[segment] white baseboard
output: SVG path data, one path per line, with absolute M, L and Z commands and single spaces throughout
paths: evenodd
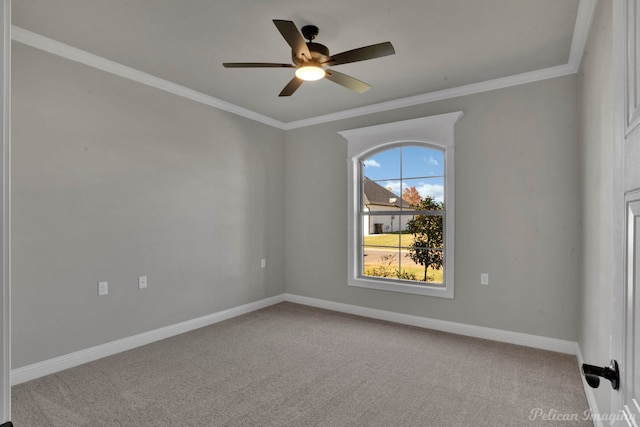
M 276 304 L 284 301 L 284 294 L 264 299 L 183 322 L 100 345 L 12 370 L 11 375 L 11 385 L 15 385 L 63 370 L 154 342 L 210 325 Z
M 437 330 L 467 336 L 485 339 L 574 355 L 576 354 L 577 342 L 490 328 L 428 318 L 353 305 L 307 297 L 286 293 L 284 296 L 286 301 L 366 317 L 414 326 Z
M 577 343 L 569 341 L 489 328 L 405 314 L 295 295 L 286 293 L 190 320 L 111 342 L 15 369 L 11 370 L 11 385 L 15 385 L 115 354 L 203 327 L 276 304 L 285 301 L 371 318 L 479 338 L 520 345 L 574 355 L 579 354 Z M 592 410 L 596 408 L 593 393 L 586 389 L 588 399 L 591 392 L 589 403 Z M 579 363 L 582 363 L 579 355 Z

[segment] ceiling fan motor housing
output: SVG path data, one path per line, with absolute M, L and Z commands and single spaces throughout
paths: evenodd
M 329 49 L 325 46 L 321 44 L 312 42 L 307 42 L 306 44 L 312 56 L 311 61 L 306 61 L 302 58 L 297 57 L 294 51 L 292 51 L 292 59 L 294 63 L 299 66 L 305 64 L 309 62 L 316 63 L 319 65 L 325 62 L 329 58 L 330 54 Z
M 304 25 L 300 30 L 304 38 L 311 42 L 316 38 L 319 33 L 319 30 L 317 26 L 313 25 Z
M 321 44 L 312 42 L 317 37 L 319 30 L 317 26 L 311 25 L 305 25 L 300 30 L 304 38 L 309 41 L 306 44 L 312 56 L 310 59 L 301 58 L 296 56 L 295 52 L 292 51 L 292 57 L 294 64 L 301 66 L 310 62 L 319 66 L 321 64 L 325 62 L 330 57 L 329 49 L 325 46 Z

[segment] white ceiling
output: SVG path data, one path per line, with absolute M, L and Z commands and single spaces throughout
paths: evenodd
M 237 107 L 283 124 L 301 122 L 311 118 L 382 105 L 400 105 L 429 99 L 430 94 L 457 93 L 455 88 L 471 88 L 488 81 L 498 86 L 516 76 L 554 76 L 577 71 L 595 0 L 332 0 L 312 1 L 290 0 L 21 0 L 13 3 L 14 39 L 38 47 L 25 34 L 53 40 L 187 88 L 232 110 Z M 326 80 L 307 82 L 291 97 L 278 97 L 278 93 L 293 76 L 293 69 L 224 69 L 221 62 L 290 62 L 290 49 L 272 22 L 273 18 L 291 20 L 299 26 L 314 24 L 321 29 L 316 41 L 325 45 L 334 53 L 391 40 L 396 50 L 395 55 L 357 63 L 340 65 L 334 68 L 371 84 L 374 88 L 363 94 L 357 94 Z

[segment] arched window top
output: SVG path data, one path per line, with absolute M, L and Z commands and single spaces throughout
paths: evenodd
M 404 143 L 408 144 L 415 143 L 423 143 L 443 147 L 454 146 L 454 124 L 464 115 L 461 111 L 450 113 L 366 127 L 338 132 L 342 136 L 349 141 L 349 157 L 352 158 L 363 154 L 369 151 L 382 150 L 387 146 Z
M 444 204 L 445 188 L 446 152 L 444 148 L 432 145 L 413 143 L 398 143 L 384 146 L 374 150 L 370 150 L 359 157 L 364 178 L 384 188 L 388 189 L 397 196 L 405 199 L 409 197 L 412 201 L 417 201 L 416 197 L 418 193 L 422 198 L 429 197 Z M 414 193 L 414 197 L 407 196 L 409 190 Z
M 363 158 L 375 156 L 378 153 L 402 147 L 420 147 L 425 149 L 429 148 L 440 151 L 444 151 L 443 145 L 426 141 L 417 141 L 397 141 L 389 142 L 385 144 L 381 144 L 373 147 L 360 153 L 359 157 Z

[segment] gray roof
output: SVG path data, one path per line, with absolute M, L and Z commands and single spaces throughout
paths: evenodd
M 367 177 L 364 177 L 364 204 L 367 205 L 392 206 L 399 208 L 402 203 L 402 208 L 411 209 L 411 205 L 400 197 Z

